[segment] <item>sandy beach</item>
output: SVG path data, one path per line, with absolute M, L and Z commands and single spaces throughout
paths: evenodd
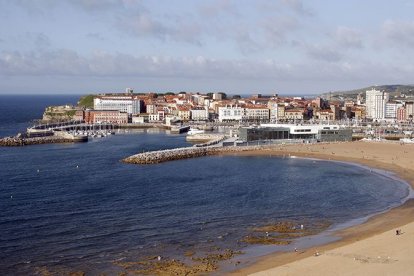
M 252 265 L 231 273 L 237 275 L 374 275 L 412 275 L 414 271 L 414 199 L 410 199 L 404 204 L 387 212 L 371 217 L 367 222 L 337 232 L 336 235 L 342 239 L 338 241 L 313 248 L 300 249 L 296 252 L 289 252 L 269 255 L 260 259 Z M 393 172 L 414 187 L 414 144 L 405 144 L 386 142 L 349 142 L 345 143 L 282 145 L 275 148 L 259 151 L 232 153 L 232 155 L 241 155 L 294 156 L 351 162 Z M 397 228 L 402 230 L 402 235 L 396 235 Z

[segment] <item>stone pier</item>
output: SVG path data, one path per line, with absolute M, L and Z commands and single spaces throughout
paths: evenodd
M 232 146 L 230 147 L 192 147 L 180 148 L 165 150 L 155 151 L 137 154 L 126 158 L 122 160 L 122 162 L 134 164 L 155 164 L 170 161 L 183 159 L 200 157 L 213 155 L 217 155 L 221 153 L 228 152 L 236 152 L 262 149 L 270 146 L 246 146 L 242 147 Z
M 68 143 L 85 142 L 89 141 L 87 137 L 71 137 L 73 138 L 68 137 L 56 136 L 34 137 L 19 137 L 15 136 L 17 137 L 9 137 L 1 138 L 0 141 L 0 146 L 11 147 L 18 146 L 35 145 L 39 144 L 62 143 Z

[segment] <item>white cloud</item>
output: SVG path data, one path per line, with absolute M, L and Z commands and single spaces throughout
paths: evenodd
M 223 15 L 228 16 L 229 14 L 234 15 L 239 15 L 237 7 L 237 4 L 230 0 L 214 0 L 216 1 L 211 1 L 203 4 L 199 7 L 199 11 L 201 15 L 203 18 L 214 17 L 222 16 Z
M 362 48 L 363 44 L 362 43 L 362 34 L 358 31 L 357 30 L 342 26 L 337 28 L 334 37 L 339 47 L 346 48 Z
M 404 21 L 388 20 L 383 23 L 382 28 L 382 33 L 388 43 L 397 46 L 403 46 L 414 47 L 414 21 Z
M 313 15 L 313 12 L 309 9 L 305 7 L 301 0 L 282 0 L 281 2 L 285 5 L 287 6 L 297 13 L 301 15 L 309 15 L 307 16 Z
M 265 41 L 265 45 L 275 47 L 282 45 L 287 43 L 289 35 L 299 27 L 299 24 L 296 18 L 288 16 L 281 16 L 277 17 L 271 17 L 265 18 L 262 22 L 261 27 L 264 33 Z
M 270 78 L 285 75 L 287 66 L 276 62 L 239 60 L 218 60 L 201 56 L 176 58 L 161 56 L 142 56 L 138 57 L 124 54 L 111 54 L 100 51 L 95 52 L 91 57 L 84 57 L 71 50 L 57 50 L 57 51 L 21 53 L 19 52 L 2 52 L 0 56 L 0 61 L 1 65 L 0 72 L 1 75 L 32 75 L 95 76 L 122 76 L 155 77 L 160 78 L 167 77 L 190 78 L 262 78 Z
M 341 60 L 342 59 L 342 55 L 334 48 L 326 46 L 316 45 L 308 45 L 307 48 L 307 54 L 312 58 L 318 60 L 330 62 L 336 62 Z

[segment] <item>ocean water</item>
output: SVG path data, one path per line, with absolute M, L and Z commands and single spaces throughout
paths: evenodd
M 180 259 L 186 251 L 208 252 L 213 246 L 243 250 L 244 245 L 239 242 L 254 227 L 281 220 L 312 221 L 322 220 L 337 224 L 369 215 L 399 204 L 409 193 L 408 186 L 384 174 L 373 173 L 364 168 L 348 164 L 314 160 L 286 158 L 218 156 L 176 161 L 154 165 L 144 166 L 125 164 L 119 161 L 124 157 L 144 151 L 187 146 L 184 135 L 171 135 L 163 131 L 149 130 L 123 133 L 78 144 L 56 144 L 0 149 L 0 271 L 2 275 L 31 275 L 44 268 L 54 271 L 73 271 L 82 270 L 93 276 L 103 272 L 116 274 L 118 268 L 112 263 L 117 260 L 139 260 L 147 256 L 160 255 Z M 24 129 L 31 119 L 40 117 L 46 104 L 75 103 L 78 97 L 69 96 L 58 98 L 39 96 L 31 96 L 30 100 L 12 96 L 0 96 L 0 136 L 12 135 Z

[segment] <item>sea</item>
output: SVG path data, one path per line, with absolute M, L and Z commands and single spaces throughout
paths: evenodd
M 244 252 L 238 259 L 243 266 L 263 254 L 292 248 L 274 245 L 258 246 L 242 243 L 243 237 L 250 234 L 254 228 L 282 221 L 294 221 L 307 227 L 315 222 L 329 222 L 331 230 L 402 204 L 410 193 L 409 185 L 391 174 L 347 163 L 295 158 L 259 157 L 215 156 L 175 161 L 152 165 L 134 165 L 122 163 L 121 159 L 140 152 L 189 146 L 184 134 L 171 134 L 164 130 L 150 129 L 137 131 L 123 131 L 107 137 L 91 139 L 88 143 L 38 145 L 19 147 L 0 147 L 0 275 L 38 275 L 45 271 L 59 274 L 81 270 L 89 275 L 116 275 L 123 270 L 116 263 L 141 260 L 153 255 L 186 261 L 185 252 L 195 252 L 199 257 L 217 249 L 232 249 Z M 4 95 L 0 97 L 0 137 L 9 136 L 23 131 L 41 116 L 47 105 L 75 104 L 80 96 L 73 95 L 56 96 L 32 95 L 10 96 Z M 227 272 L 232 268 L 231 260 L 218 266 Z M 314 243 L 330 241 L 330 237 L 318 235 Z M 300 239 L 290 246 L 301 246 Z

